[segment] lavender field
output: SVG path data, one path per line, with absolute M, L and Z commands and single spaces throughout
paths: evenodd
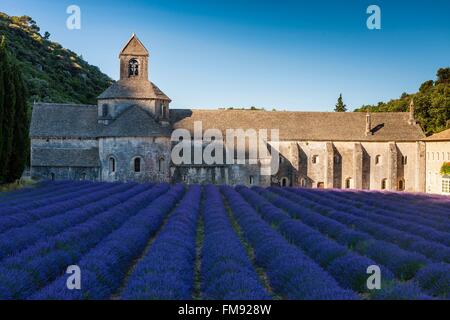
M 38 187 L 0 194 L 0 299 L 450 299 L 450 198 L 418 194 L 357 191 L 246 187 L 152 184 L 76 182 L 42 182 Z M 81 288 L 70 290 L 67 286 L 67 266 L 77 265 L 81 272 Z M 376 265 L 381 269 L 381 289 L 369 289 L 367 267 Z

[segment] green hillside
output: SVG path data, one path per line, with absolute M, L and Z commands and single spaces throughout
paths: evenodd
M 74 103 L 95 104 L 97 96 L 110 85 L 112 80 L 95 66 L 90 65 L 75 53 L 48 39 L 51 35 L 46 32 L 41 34 L 36 22 L 27 16 L 15 17 L 0 12 L 0 36 L 5 35 L 7 42 L 7 48 L 17 59 L 23 73 L 28 92 L 28 102 L 38 101 L 47 102 Z
M 403 93 L 399 99 L 393 99 L 386 103 L 381 101 L 376 105 L 365 105 L 355 110 L 365 112 L 369 110 L 372 112 L 401 112 L 408 111 L 408 107 L 412 98 L 414 99 L 415 111 L 415 116 L 424 130 L 429 135 L 450 128 L 450 68 L 442 68 L 437 71 L 437 77 L 435 81 L 429 80 L 423 83 L 420 87 L 418 92 L 411 94 Z

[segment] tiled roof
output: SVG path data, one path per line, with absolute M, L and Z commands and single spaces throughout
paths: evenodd
M 148 112 L 137 106 L 131 106 L 127 109 L 115 120 L 108 125 L 98 124 L 97 117 L 97 106 L 93 105 L 76 105 L 54 104 L 34 104 L 30 132 L 30 136 L 34 138 L 62 137 L 71 138 L 84 138 L 111 137 L 137 137 L 160 136 L 170 136 L 170 128 L 163 126 L 155 121 L 152 115 Z
M 151 82 L 147 80 L 127 79 L 115 82 L 100 95 L 97 99 L 157 99 L 170 101 L 170 98 L 161 91 L 156 85 Z
M 372 135 L 365 135 L 366 114 L 357 112 L 291 112 L 269 111 L 231 110 L 206 110 L 170 109 L 170 116 L 173 129 L 184 128 L 193 131 L 194 121 L 201 121 L 203 129 L 219 129 L 225 134 L 225 129 L 279 129 L 280 140 L 348 141 L 416 141 L 424 139 L 425 135 L 418 124 L 410 125 L 408 121 L 409 113 L 371 113 Z M 81 138 L 140 136 L 169 136 L 172 128 L 163 126 L 154 120 L 152 115 L 138 106 L 131 106 L 109 125 L 97 124 L 97 105 L 34 104 L 30 133 L 30 137 L 58 137 Z M 444 138 L 448 133 L 444 132 L 436 136 Z
M 427 141 L 450 141 L 450 129 L 448 129 L 441 132 L 434 134 L 430 136 L 425 139 Z
M 152 115 L 139 106 L 132 106 L 127 109 L 114 121 L 107 125 L 99 125 L 102 127 L 98 134 L 99 137 L 138 137 L 161 136 L 171 136 L 171 130 L 170 126 L 165 127 L 155 121 Z
M 366 119 L 366 114 L 358 112 L 293 112 L 249 110 L 208 110 L 170 109 L 171 119 L 174 128 L 184 128 L 193 132 L 194 122 L 201 121 L 203 130 L 212 128 L 219 129 L 225 134 L 225 129 L 279 129 L 280 140 L 305 140 L 328 141 L 415 141 L 423 139 L 425 135 L 418 124 L 411 125 L 408 123 L 409 113 L 371 113 L 372 135 L 365 135 Z
M 32 115 L 30 131 L 30 137 L 60 137 L 83 138 L 92 138 L 96 137 L 98 133 L 97 114 L 97 106 L 93 105 L 50 104 L 41 103 L 33 105 Z

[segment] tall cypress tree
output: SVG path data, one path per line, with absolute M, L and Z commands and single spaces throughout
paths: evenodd
M 5 94 L 4 87 L 4 67 L 6 63 L 6 57 L 5 38 L 3 35 L 0 40 L 0 184 L 3 180 L 3 166 L 5 165 L 3 161 L 3 156 L 2 152 L 4 143 L 4 132 L 3 128 L 4 108 L 4 98 Z
M 13 142 L 16 95 L 14 84 L 14 71 L 7 51 L 6 50 L 6 42 L 4 38 L 2 38 L 0 50 L 1 50 L 0 56 L 3 62 L 2 64 L 3 74 L 3 95 L 2 118 L 2 140 L 0 152 L 0 182 L 9 181 L 8 177 L 9 171 L 9 159 L 11 155 Z
M 5 39 L 3 36 L 0 42 L 0 183 L 5 182 L 11 182 L 20 178 L 27 159 L 28 151 L 28 118 L 27 111 L 25 87 L 21 73 L 17 64 L 7 52 Z
M 27 111 L 26 94 L 26 90 L 22 76 L 18 65 L 14 63 L 13 67 L 14 73 L 15 103 L 15 112 L 13 132 L 13 137 L 12 150 L 9 158 L 8 169 L 9 169 L 7 179 L 9 181 L 13 181 L 20 178 L 25 167 L 29 152 L 29 140 L 28 135 L 29 129 L 29 121 Z

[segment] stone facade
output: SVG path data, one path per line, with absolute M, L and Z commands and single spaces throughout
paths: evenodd
M 440 148 L 447 149 L 450 157 L 450 142 L 434 147 L 433 143 L 424 141 L 425 135 L 415 121 L 413 104 L 409 113 L 380 113 L 374 114 L 322 112 L 269 112 L 265 111 L 169 109 L 170 100 L 158 87 L 148 80 L 149 53 L 134 34 L 120 53 L 120 79 L 98 97 L 97 106 L 49 104 L 40 103 L 34 105 L 30 132 L 31 140 L 31 175 L 40 179 L 84 179 L 106 181 L 139 181 L 260 185 L 298 186 L 312 188 L 349 188 L 354 189 L 424 191 L 435 192 L 435 188 L 429 186 L 428 180 L 434 177 L 425 173 L 430 167 L 428 154 Z M 176 142 L 170 140 L 173 130 L 184 129 L 193 135 L 195 122 L 202 122 L 204 132 L 209 129 L 215 129 L 224 134 L 227 129 L 279 130 L 279 170 L 271 176 L 261 175 L 261 169 L 270 165 L 270 159 L 258 157 L 241 164 L 174 164 L 171 160 L 171 153 Z M 271 149 L 275 148 L 271 141 L 266 141 Z
M 440 171 L 444 162 L 450 162 L 450 129 L 434 135 L 426 139 L 426 166 L 425 170 L 426 174 L 426 192 L 431 193 L 449 195 L 450 193 L 450 176 L 442 175 Z

